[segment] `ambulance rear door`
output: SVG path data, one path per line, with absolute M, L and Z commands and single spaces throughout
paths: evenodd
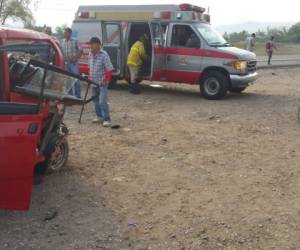
M 102 34 L 103 48 L 109 55 L 111 60 L 114 67 L 113 75 L 116 76 L 123 76 L 123 61 L 122 40 L 122 25 L 121 21 L 103 21 L 101 27 L 102 25 Z
M 152 54 L 151 71 L 151 75 L 150 79 L 154 81 L 157 81 L 164 80 L 165 60 L 165 47 L 164 49 L 165 39 L 163 34 L 163 30 L 160 23 L 161 22 L 155 21 L 149 23 L 151 35 L 152 45 Z

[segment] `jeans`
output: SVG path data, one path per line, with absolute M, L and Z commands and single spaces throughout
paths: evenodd
M 70 85 L 66 87 L 68 87 L 68 94 L 71 95 L 78 97 L 76 98 L 81 98 L 81 89 L 80 82 L 81 81 L 77 80 L 74 86 L 71 86 L 71 84 L 67 84 Z M 77 63 L 66 63 L 65 65 L 65 69 L 70 72 L 75 74 L 79 74 L 79 64 Z
M 95 98 L 94 101 L 95 106 L 95 110 L 97 117 L 105 121 L 111 121 L 109 109 L 108 100 L 108 86 L 100 86 L 100 93 L 99 97 Z M 95 94 L 95 88 L 93 88 L 93 94 Z

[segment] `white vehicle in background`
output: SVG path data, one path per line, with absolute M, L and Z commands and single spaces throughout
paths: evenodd
M 114 67 L 112 86 L 120 79 L 128 79 L 129 75 L 126 63 L 128 54 L 132 45 L 145 33 L 151 37 L 151 44 L 146 50 L 152 62 L 145 66 L 141 74 L 142 80 L 174 82 L 199 85 L 203 96 L 208 99 L 222 99 L 228 91 L 239 93 L 245 90 L 249 85 L 257 79 L 256 58 L 255 54 L 232 46 L 210 25 L 210 16 L 206 14 L 204 8 L 187 4 L 179 5 L 148 5 L 100 6 L 80 6 L 78 10 L 72 27 L 74 35 L 80 42 L 85 50 L 81 60 L 81 72 L 87 74 L 88 70 L 87 59 L 89 48 L 88 41 L 93 35 L 101 38 L 105 49 L 111 57 Z

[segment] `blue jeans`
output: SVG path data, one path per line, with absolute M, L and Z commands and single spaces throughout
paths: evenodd
M 81 98 L 81 91 L 80 80 L 76 81 L 74 87 L 72 86 L 67 86 L 69 90 L 68 93 L 70 95 L 76 96 L 77 98 Z M 70 72 L 75 74 L 79 74 L 79 64 L 77 63 L 66 63 L 65 65 L 65 69 Z
M 109 109 L 108 100 L 108 87 L 106 86 L 100 86 L 100 93 L 99 97 L 95 98 L 94 101 L 95 106 L 95 110 L 97 117 L 105 121 L 111 121 Z M 95 93 L 95 89 L 93 87 L 93 94 Z

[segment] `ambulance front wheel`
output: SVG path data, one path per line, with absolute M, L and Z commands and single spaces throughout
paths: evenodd
M 227 76 L 222 72 L 218 71 L 207 71 L 209 72 L 205 73 L 200 82 L 200 90 L 203 97 L 209 100 L 218 100 L 224 98 L 229 88 L 229 80 Z

